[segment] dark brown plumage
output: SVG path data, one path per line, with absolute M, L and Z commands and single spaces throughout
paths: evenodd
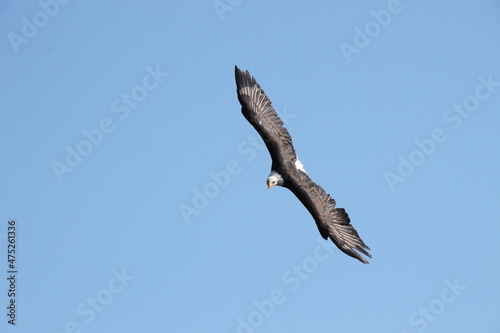
M 270 153 L 272 160 L 271 174 L 268 179 L 269 186 L 278 185 L 285 187 L 292 191 L 307 209 L 314 219 L 321 235 L 325 239 L 330 238 L 340 250 L 364 263 L 369 263 L 361 254 L 371 258 L 371 255 L 366 251 L 370 248 L 362 241 L 357 232 L 350 223 L 350 218 L 343 208 L 335 208 L 336 202 L 322 187 L 313 182 L 302 167 L 294 148 L 290 134 L 272 106 L 271 102 L 254 78 L 248 71 L 241 71 L 235 65 L 235 73 L 238 99 L 242 107 L 242 113 L 263 139 Z

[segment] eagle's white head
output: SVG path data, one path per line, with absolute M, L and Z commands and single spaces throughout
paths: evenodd
M 275 185 L 282 186 L 283 186 L 284 182 L 284 181 L 281 175 L 275 171 L 273 170 L 272 170 L 267 179 L 268 190 L 269 189 Z

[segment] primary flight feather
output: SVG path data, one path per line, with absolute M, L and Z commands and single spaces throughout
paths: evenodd
M 371 258 L 371 254 L 366 251 L 371 249 L 362 241 L 357 232 L 350 223 L 349 217 L 343 208 L 335 208 L 336 202 L 323 188 L 312 181 L 304 169 L 298 158 L 292 143 L 292 138 L 274 109 L 269 99 L 255 79 L 248 71 L 243 71 L 235 66 L 235 74 L 238 99 L 242 107 L 242 112 L 244 116 L 257 131 L 264 141 L 272 159 L 271 172 L 267 179 L 268 188 L 278 185 L 290 189 L 307 209 L 314 219 L 321 235 L 325 239 L 330 238 L 340 250 L 364 263 L 369 263 L 363 255 Z

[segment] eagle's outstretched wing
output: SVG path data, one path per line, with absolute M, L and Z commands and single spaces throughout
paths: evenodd
M 320 186 L 313 182 L 308 175 L 299 171 L 290 170 L 294 175 L 289 183 L 284 186 L 292 191 L 312 215 L 323 238 L 332 240 L 339 249 L 348 255 L 366 264 L 368 261 L 360 254 L 363 254 L 371 258 L 371 255 L 366 251 L 371 249 L 365 244 L 351 224 L 349 217 L 344 208 L 335 208 L 336 204 L 335 200 Z
M 297 158 L 293 146 L 291 137 L 277 113 L 272 106 L 271 102 L 260 86 L 248 71 L 243 71 L 235 66 L 235 74 L 238 99 L 242 107 L 242 112 L 245 117 L 253 126 L 262 138 L 266 145 L 274 163 L 285 162 L 286 158 L 291 156 L 295 160 L 287 162 L 294 163 Z

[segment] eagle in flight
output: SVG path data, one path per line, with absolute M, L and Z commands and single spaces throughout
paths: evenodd
M 268 189 L 276 185 L 287 188 L 293 192 L 310 213 L 314 219 L 321 235 L 325 239 L 330 238 L 339 249 L 348 255 L 364 263 L 369 263 L 363 255 L 371 258 L 370 249 L 363 241 L 350 223 L 350 219 L 344 208 L 335 208 L 336 202 L 323 188 L 311 180 L 298 158 L 292 143 L 292 138 L 274 109 L 269 99 L 255 79 L 248 71 L 243 71 L 235 66 L 235 74 L 238 99 L 242 107 L 242 112 L 244 116 L 257 131 L 263 140 L 272 158 L 271 171 L 267 179 Z

